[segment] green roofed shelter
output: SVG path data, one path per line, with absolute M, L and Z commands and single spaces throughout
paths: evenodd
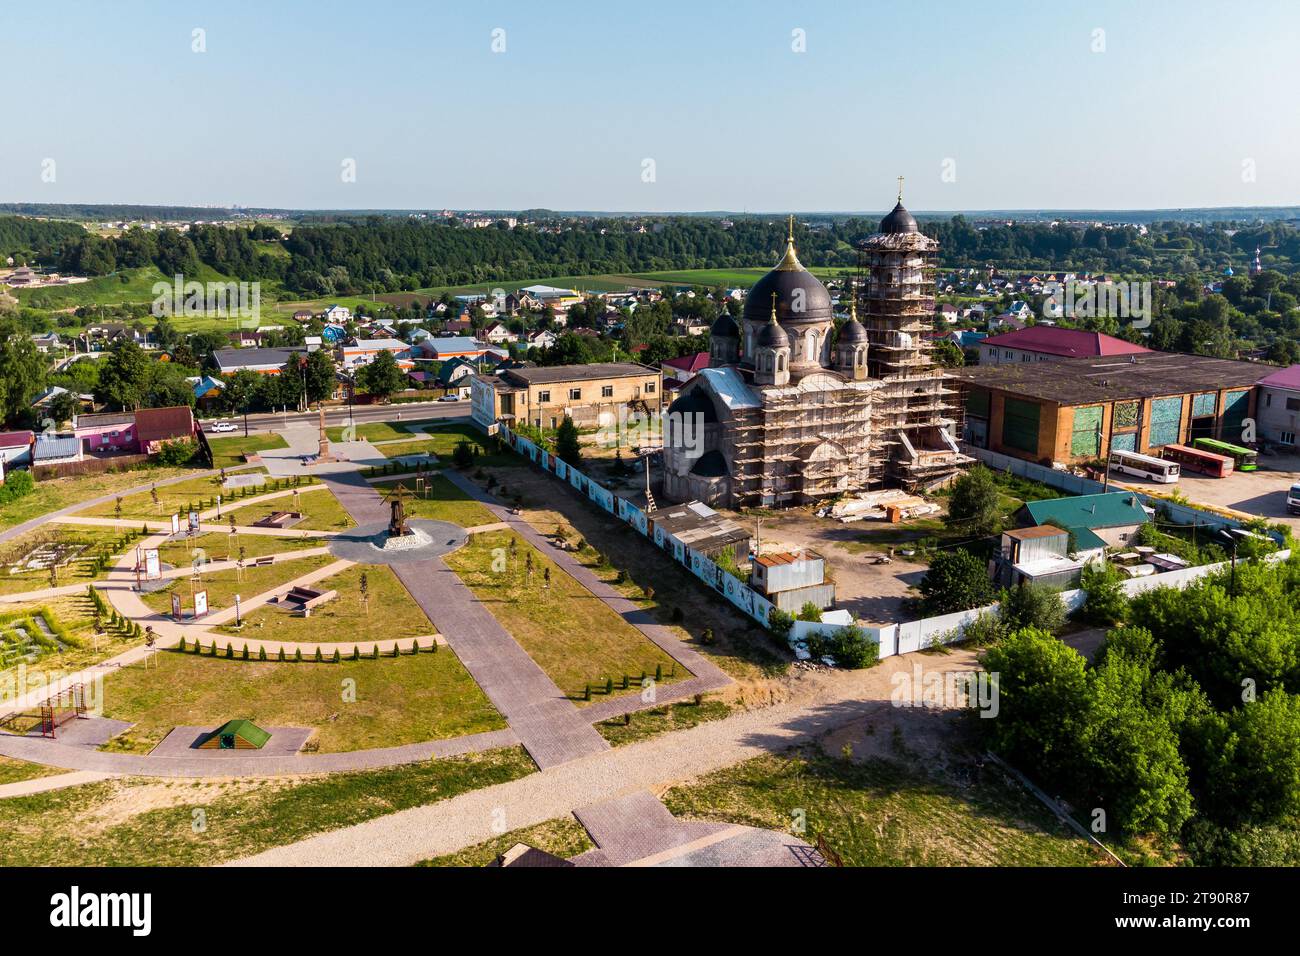
M 1131 492 L 1123 491 L 1027 502 L 1016 515 L 1021 527 L 1052 525 L 1062 527 L 1074 533 L 1077 548 L 1082 551 L 1127 545 L 1139 526 L 1150 521 L 1150 515 L 1139 497 Z
M 206 736 L 197 746 L 201 749 L 261 749 L 270 738 L 271 734 L 255 725 L 252 721 L 245 719 L 236 719 L 227 722 Z

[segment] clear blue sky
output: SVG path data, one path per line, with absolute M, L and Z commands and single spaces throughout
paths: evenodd
M 914 209 L 1127 208 L 1300 204 L 1300 55 L 1300 5 L 1294 2 L 915 0 L 841 2 L 641 2 L 440 2 L 245 0 L 203 3 L 44 0 L 5 6 L 3 48 L 7 120 L 0 141 L 0 201 L 177 203 L 322 208 L 527 208 L 635 210 L 875 210 L 892 204 L 896 175 L 906 175 L 906 202 Z M 206 30 L 206 53 L 191 52 L 193 29 Z M 341 163 L 356 159 L 356 183 L 341 182 Z M 806 31 L 806 53 L 792 52 L 794 29 Z M 505 53 L 490 49 L 495 28 L 505 30 Z M 56 161 L 54 183 L 40 180 L 46 158 Z M 655 182 L 641 181 L 645 158 L 655 161 Z M 1105 30 L 1105 52 L 1092 52 L 1095 28 Z M 1254 162 L 1255 181 L 1242 182 L 1245 160 Z M 941 179 L 948 159 L 955 161 L 955 182 Z

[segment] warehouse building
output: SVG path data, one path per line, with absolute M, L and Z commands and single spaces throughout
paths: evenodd
M 953 373 L 961 389 L 964 409 L 963 440 L 969 445 L 1046 465 L 1075 465 L 1104 458 L 1114 449 L 1159 455 L 1161 447 L 1205 437 L 1234 442 L 1253 441 L 1249 429 L 1256 413 L 1256 383 L 1272 370 L 1253 363 L 1191 355 L 1152 352 L 1118 358 L 1068 359 L 1050 363 L 1050 371 L 1037 363 L 1018 363 L 957 369 Z

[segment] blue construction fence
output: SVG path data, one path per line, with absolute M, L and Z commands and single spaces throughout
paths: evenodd
M 578 469 L 571 466 L 523 435 L 517 434 L 504 425 L 498 425 L 497 435 L 506 446 L 527 457 L 537 466 L 569 484 L 596 505 L 631 526 L 746 615 L 766 628 L 769 615 L 774 605 L 749 587 L 746 583 L 661 528 L 656 527 L 652 535 L 647 513 L 628 500 L 617 495 Z

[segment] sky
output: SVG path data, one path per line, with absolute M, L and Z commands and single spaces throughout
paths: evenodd
M 876 211 L 892 205 L 902 174 L 907 205 L 914 210 L 1123 209 L 1300 204 L 1300 55 L 1300 4 L 1290 0 L 1212 3 L 1201 0 L 982 0 L 785 0 L 640 0 L 493 2 L 278 0 L 203 2 L 45 0 L 4 6 L 5 121 L 0 128 L 0 202 L 131 203 L 349 209 L 526 209 L 637 211 Z

